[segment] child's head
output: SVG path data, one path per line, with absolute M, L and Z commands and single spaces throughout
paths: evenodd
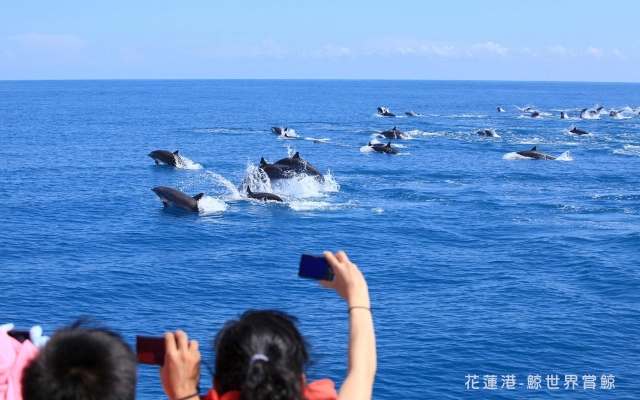
M 240 390 L 243 400 L 268 399 L 288 399 L 303 400 L 304 370 L 309 361 L 306 342 L 295 326 L 297 319 L 285 313 L 276 311 L 247 311 L 237 320 L 230 320 L 217 336 L 215 345 L 216 359 L 215 388 L 217 392 L 222 394 L 232 390 Z
M 103 329 L 80 329 L 77 324 L 69 328 L 58 330 L 46 344 L 39 355 L 23 372 L 22 385 L 23 399 L 28 400 L 96 400 L 133 400 L 135 396 L 136 380 L 137 374 L 135 357 L 129 347 L 118 335 Z

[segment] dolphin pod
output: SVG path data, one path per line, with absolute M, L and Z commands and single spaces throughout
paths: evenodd
M 283 202 L 282 198 L 272 193 L 260 192 L 252 192 L 250 188 L 248 186 L 247 188 L 247 196 L 250 198 L 265 201 L 270 201 Z
M 390 112 L 389 109 L 388 109 L 384 107 L 378 107 L 377 110 L 380 115 L 388 117 L 396 117 L 396 115 Z
M 404 132 L 397 130 L 395 126 L 390 130 L 385 131 L 380 134 L 383 137 L 391 139 L 406 139 L 410 138 L 410 136 Z
M 534 159 L 541 159 L 554 160 L 557 158 L 548 154 L 541 152 L 537 150 L 537 146 L 535 146 L 530 150 L 520 151 L 516 153 L 522 156 Z
M 398 154 L 401 153 L 397 150 L 391 147 L 391 142 L 389 142 L 385 145 L 380 143 L 373 144 L 370 142 L 367 144 L 375 151 L 380 153 L 391 154 Z
M 179 165 L 183 165 L 184 163 L 182 159 L 179 154 L 178 150 L 172 153 L 172 152 L 165 150 L 155 150 L 148 154 L 148 156 L 155 160 L 156 165 L 161 163 L 174 166 L 175 167 Z
M 162 201 L 162 202 L 165 207 L 169 205 L 182 209 L 186 211 L 195 212 L 199 212 L 198 201 L 205 195 L 202 193 L 192 197 L 182 192 L 172 188 L 163 186 L 158 186 L 151 189 Z
M 267 163 L 264 158 L 261 158 L 259 168 L 264 171 L 272 182 L 279 180 L 292 178 L 296 175 L 303 175 L 312 176 L 319 182 L 324 183 L 324 177 L 318 169 L 310 163 L 300 157 L 299 152 L 295 152 L 294 156 L 285 158 L 275 162 L 274 164 Z

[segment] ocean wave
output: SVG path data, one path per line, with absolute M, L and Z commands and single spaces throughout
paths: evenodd
M 288 205 L 291 210 L 296 211 L 331 211 L 340 210 L 353 207 L 354 205 L 351 201 L 344 203 L 332 203 L 325 201 L 300 201 L 296 200 L 289 203 Z
M 640 146 L 636 145 L 625 144 L 622 149 L 617 149 L 612 152 L 616 154 L 635 156 L 640 156 Z

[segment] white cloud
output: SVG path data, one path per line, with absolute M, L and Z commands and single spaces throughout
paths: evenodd
M 272 39 L 266 39 L 259 43 L 225 43 L 214 46 L 205 52 L 206 55 L 216 58 L 227 58 L 246 57 L 250 58 L 269 57 L 281 58 L 288 55 L 287 50 Z
M 335 58 L 345 56 L 351 56 L 352 54 L 351 50 L 346 47 L 338 47 L 328 44 L 321 49 L 312 51 L 305 50 L 299 53 L 304 58 Z
M 591 47 L 589 47 L 587 51 L 588 51 L 588 53 L 597 58 L 599 58 L 603 56 L 603 50 L 599 48 Z
M 413 48 L 409 47 L 399 47 L 395 50 L 399 53 L 403 55 L 408 55 L 415 54 L 416 52 Z
M 563 46 L 557 45 L 558 46 L 551 47 L 550 50 L 553 53 L 558 54 L 564 56 L 567 54 L 567 50 Z
M 454 46 L 449 45 L 441 46 L 435 46 L 423 46 L 422 51 L 423 53 L 436 55 L 440 57 L 452 57 L 457 56 L 457 52 Z
M 16 42 L 23 46 L 41 50 L 57 51 L 62 50 L 68 51 L 73 50 L 80 50 L 84 48 L 88 42 L 88 41 L 76 35 L 48 35 L 36 33 L 28 33 L 28 34 L 8 36 L 8 40 Z
M 611 54 L 618 58 L 623 60 L 627 59 L 627 56 L 619 50 L 617 49 L 613 49 L 611 52 Z
M 501 46 L 500 44 L 489 41 L 490 42 L 476 44 L 473 48 L 476 51 L 484 51 L 497 54 L 503 56 L 505 56 L 507 52 L 507 48 Z

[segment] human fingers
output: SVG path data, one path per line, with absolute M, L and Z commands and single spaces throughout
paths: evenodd
M 164 336 L 165 340 L 165 353 L 169 353 L 177 351 L 176 345 L 176 341 L 174 336 L 173 333 L 169 332 L 165 332 Z
M 341 262 L 347 264 L 345 263 L 350 263 L 350 261 L 348 257 L 344 251 L 340 250 L 335 255 L 336 258 Z
M 177 344 L 177 349 L 180 350 L 187 350 L 188 348 L 188 339 L 187 335 L 184 331 L 180 330 L 175 331 L 175 336 Z
M 188 349 L 193 352 L 198 352 L 199 348 L 199 344 L 197 340 L 190 340 L 188 343 Z
M 318 283 L 325 288 L 331 289 L 335 289 L 335 283 L 334 281 L 320 280 L 319 279 Z

